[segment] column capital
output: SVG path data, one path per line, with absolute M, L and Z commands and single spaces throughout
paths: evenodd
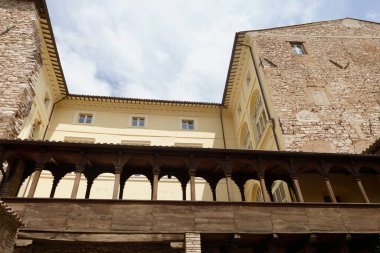
M 45 164 L 43 163 L 36 163 L 35 166 L 35 170 L 44 170 L 45 168 Z
M 157 166 L 155 166 L 152 170 L 153 174 L 155 175 L 159 175 L 160 171 L 160 168 Z
M 115 166 L 115 174 L 121 174 L 123 170 L 123 166 Z
M 189 175 L 192 176 L 196 176 L 196 169 L 194 168 L 189 168 L 188 171 Z
M 75 172 L 80 172 L 81 174 L 84 170 L 84 166 L 82 165 L 77 164 L 75 168 Z

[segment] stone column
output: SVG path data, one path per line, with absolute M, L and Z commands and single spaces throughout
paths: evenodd
M 152 200 L 157 200 L 158 190 L 158 182 L 160 170 L 157 166 L 153 169 L 153 183 L 152 196 Z
M 201 253 L 201 238 L 199 233 L 186 233 L 185 236 L 185 253 Z
M 50 198 L 54 198 L 55 192 L 58 184 L 61 178 L 60 176 L 60 178 L 54 177 L 54 178 L 51 191 L 49 198 L 50 196 Z
M 335 197 L 335 195 L 332 188 L 330 181 L 330 179 L 325 175 L 323 179 L 324 179 L 326 187 L 328 191 L 330 198 L 333 203 L 337 203 L 337 201 Z
M 122 171 L 123 167 L 121 166 L 115 166 L 115 177 L 113 193 L 113 199 L 118 199 L 119 195 L 120 183 L 120 178 Z
M 232 179 L 231 180 L 232 173 L 232 169 L 230 165 L 229 159 L 227 156 L 225 159 L 225 171 L 224 171 L 226 182 L 227 189 L 228 199 L 230 202 L 234 200 L 233 196 Z
M 191 197 L 191 201 L 196 201 L 195 184 L 195 179 L 196 171 L 194 169 L 190 169 L 189 171 L 190 181 L 190 187 Z
M 356 176 L 355 174 L 354 179 L 356 182 L 361 194 L 363 199 L 365 202 L 366 203 L 370 203 L 370 201 L 364 188 L 361 181 L 360 177 L 357 174 Z
M 295 191 L 297 196 L 298 202 L 304 202 L 303 196 L 300 188 L 298 180 L 298 176 L 295 174 L 291 176 L 294 188 Z
M 182 196 L 182 200 L 186 201 L 186 190 L 187 184 L 186 183 L 182 183 L 181 181 Z
M 44 168 L 44 164 L 40 163 L 38 164 L 36 164 L 35 171 L 34 170 L 34 175 L 33 177 L 31 186 L 27 196 L 29 198 L 33 198 L 36 190 L 37 186 L 41 173 Z
M 270 197 L 269 198 L 265 182 L 264 174 L 262 173 L 261 173 L 257 176 L 259 177 L 260 185 L 260 186 L 264 200 L 264 202 L 271 202 Z
M 76 165 L 76 167 L 74 183 L 71 195 L 71 199 L 76 199 L 79 187 L 81 176 L 84 170 L 84 166 L 78 165 Z
M 90 194 L 94 179 L 93 178 L 91 179 L 87 179 L 87 186 L 85 195 L 85 199 L 89 199 Z

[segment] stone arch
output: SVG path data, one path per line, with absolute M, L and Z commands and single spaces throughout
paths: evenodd
M 176 176 L 169 176 L 165 175 L 160 178 L 158 182 L 158 192 L 157 199 L 160 200 L 183 200 L 182 186 L 179 180 Z
M 96 178 L 95 178 L 91 188 L 90 197 L 92 199 L 112 199 L 114 185 L 115 177 L 116 176 L 112 173 L 107 172 L 99 174 Z
M 53 184 L 54 177 L 51 171 L 47 170 L 42 170 L 36 189 L 34 196 L 34 198 L 49 198 Z M 17 196 L 20 197 L 27 197 L 35 172 L 34 172 L 26 178 L 19 189 Z
M 226 180 L 226 178 L 223 178 L 219 180 L 216 187 L 216 201 L 229 201 L 228 196 Z M 241 194 L 238 186 L 233 179 L 231 179 L 232 185 L 233 200 L 234 202 L 238 201 L 242 201 L 241 196 Z
M 244 191 L 245 201 L 248 202 L 264 202 L 264 196 L 263 196 L 261 187 L 259 181 L 255 179 L 249 179 L 245 182 L 244 187 Z
M 151 183 L 148 178 L 144 175 L 140 174 L 134 174 L 130 176 L 129 176 L 126 181 L 124 187 L 123 193 L 121 197 L 123 199 L 146 200 L 150 200 L 151 198 L 152 192 Z
M 213 199 L 211 187 L 207 181 L 204 178 L 200 177 L 195 177 L 195 189 L 196 201 L 213 201 Z M 188 182 L 186 186 L 186 200 L 191 200 L 191 195 L 190 182 Z

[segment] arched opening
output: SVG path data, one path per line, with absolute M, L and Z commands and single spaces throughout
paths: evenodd
M 262 192 L 262 190 L 260 186 L 260 182 L 258 180 L 252 179 L 250 179 L 246 181 L 244 185 L 244 191 L 245 201 L 248 202 L 264 202 L 264 198 Z
M 213 201 L 212 193 L 211 188 L 209 185 L 206 180 L 201 177 L 195 177 L 195 197 L 196 201 Z M 191 200 L 191 191 L 190 182 L 188 182 L 186 188 L 186 200 Z
M 299 169 L 297 174 L 298 178 L 298 181 L 302 195 L 303 195 L 304 202 L 326 202 L 326 196 L 330 196 L 327 190 L 326 185 L 320 173 L 317 168 L 318 165 L 314 164 L 307 164 Z
M 273 197 L 273 201 L 276 202 L 292 202 L 292 197 L 291 192 L 288 185 L 285 181 L 281 180 L 274 180 L 271 186 L 271 192 Z
M 379 184 L 380 186 L 380 176 L 379 172 L 374 169 L 370 167 L 363 167 L 359 170 L 361 182 L 366 193 L 371 203 L 380 203 Z
M 90 196 L 91 199 L 112 199 L 114 185 L 115 179 L 115 175 L 111 173 L 103 173 L 99 175 L 98 176 L 94 181 L 91 189 Z
M 164 176 L 162 177 L 161 177 L 158 183 L 158 192 L 157 199 L 160 200 L 183 200 L 182 189 L 181 184 L 178 179 L 174 176 L 168 177 L 169 176 Z
M 50 195 L 53 183 L 54 178 L 51 172 L 47 170 L 42 170 L 38 182 L 34 195 L 35 198 L 48 198 Z M 17 196 L 20 197 L 27 197 L 28 193 L 29 193 L 31 185 L 35 172 L 32 173 L 32 174 L 25 179 L 20 188 Z
M 75 178 L 75 172 L 70 172 L 65 175 L 59 182 L 56 189 L 54 196 L 54 198 L 71 198 L 71 194 L 73 189 Z M 86 188 L 87 184 L 87 180 L 83 174 L 82 173 L 80 180 L 79 186 L 76 198 L 84 198 L 85 196 Z
M 227 188 L 226 178 L 223 178 L 219 180 L 217 185 L 216 188 L 216 201 L 229 201 L 228 197 L 228 193 Z M 233 197 L 232 201 L 236 202 L 241 201 L 241 194 L 239 189 L 236 183 L 232 180 L 231 179 L 232 193 L 232 197 Z
M 146 176 L 140 174 L 136 174 L 131 176 L 130 176 L 126 182 L 124 187 L 122 199 L 137 200 L 150 200 L 151 198 L 151 184 L 149 180 L 148 180 Z
M 354 203 L 363 203 L 364 201 L 361 194 L 359 189 L 350 171 L 343 167 L 336 166 L 331 168 L 328 175 L 330 180 L 331 185 L 333 189 L 337 202 Z

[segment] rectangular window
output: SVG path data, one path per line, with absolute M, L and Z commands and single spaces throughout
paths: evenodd
M 80 113 L 78 117 L 78 123 L 83 124 L 92 124 L 93 120 L 93 114 L 88 114 Z
M 292 51 L 294 55 L 305 55 L 306 53 L 305 49 L 302 42 L 291 42 L 290 44 L 292 48 Z
M 134 127 L 144 127 L 145 125 L 145 117 L 134 117 L 136 116 L 132 117 L 132 124 L 130 124 Z
M 194 128 L 194 120 L 182 120 L 182 129 L 193 130 Z

